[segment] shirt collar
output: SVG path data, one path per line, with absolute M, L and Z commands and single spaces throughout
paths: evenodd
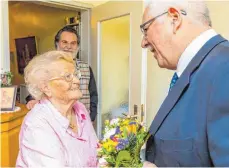
M 82 137 L 84 127 L 86 123 L 87 117 L 89 117 L 85 115 L 85 110 L 80 103 L 76 102 L 73 106 L 73 107 L 75 114 L 77 117 L 78 133 L 77 137 L 81 137 L 82 140 L 86 140 L 87 138 L 83 136 Z M 62 115 L 61 114 L 52 104 L 49 100 L 45 99 L 41 101 L 43 102 L 42 103 L 46 104 L 52 113 L 54 117 L 63 128 L 68 131 L 69 125 L 70 123 L 68 119 Z
M 80 120 L 80 123 L 84 123 L 87 119 L 86 120 L 87 115 L 86 117 L 85 112 L 82 108 L 80 104 L 76 102 L 73 107 L 76 117 L 77 116 L 79 122 Z
M 204 45 L 205 43 L 213 37 L 217 35 L 217 33 L 212 29 L 210 29 L 202 33 L 191 42 L 184 51 L 181 56 L 178 62 L 176 73 L 177 73 L 178 77 L 180 77 L 183 72 L 186 68 L 193 58 L 197 53 Z
M 59 123 L 61 126 L 67 130 L 69 126 L 70 123 L 68 119 L 62 115 L 61 114 L 52 104 L 49 100 L 42 100 L 42 103 L 45 103 L 48 107 L 52 113 L 54 117 Z
M 82 107 L 84 106 L 82 105 L 78 102 L 76 102 L 73 107 L 75 114 L 77 117 L 77 123 L 78 129 L 77 134 L 74 134 L 72 135 L 80 140 L 82 140 L 86 141 L 87 139 L 87 138 L 83 132 L 86 122 L 88 116 L 85 115 L 86 109 Z

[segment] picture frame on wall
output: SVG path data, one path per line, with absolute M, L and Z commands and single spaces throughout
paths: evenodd
M 18 73 L 22 75 L 24 74 L 24 69 L 29 62 L 33 57 L 37 55 L 37 48 L 36 37 L 34 36 L 31 36 L 27 37 L 19 38 L 15 39 L 16 50 L 17 58 L 18 69 Z
M 7 87 L 2 87 L 0 88 L 1 96 L 1 111 L 14 111 L 15 107 L 16 100 L 17 86 L 9 86 Z

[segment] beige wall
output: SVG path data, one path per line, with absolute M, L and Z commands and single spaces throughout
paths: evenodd
M 215 30 L 226 38 L 229 39 L 229 17 L 228 19 L 229 13 L 229 1 L 220 1 L 216 0 L 218 1 L 208 1 L 207 4 L 209 8 L 210 12 L 210 14 L 212 21 L 212 25 Z
M 101 30 L 102 36 L 101 42 L 102 44 L 101 48 L 102 52 L 101 58 L 102 80 L 102 113 L 106 113 L 115 108 L 119 107 L 121 103 L 130 101 L 129 100 L 129 45 L 130 41 L 129 36 L 130 32 L 129 15 L 117 18 L 102 22 Z
M 166 69 L 162 69 L 158 66 L 157 62 L 153 56 L 151 52 L 148 52 L 147 65 L 147 84 L 146 111 L 146 120 L 147 126 L 151 126 L 150 125 L 160 106 L 163 101 L 167 95 L 170 82 L 172 76 L 174 72 Z
M 148 68 L 147 80 L 148 78 L 147 85 L 147 110 L 146 108 L 147 114 L 147 125 L 149 126 L 151 123 L 167 94 L 170 82 L 171 79 L 174 72 L 164 69 L 160 69 L 157 64 L 157 63 L 152 54 L 152 53 L 148 52 Z M 213 27 L 217 32 L 221 34 L 228 39 L 229 39 L 229 19 L 227 18 L 229 15 L 229 1 L 208 1 L 207 4 L 209 8 L 212 21 Z
M 14 75 L 13 83 L 18 84 L 25 83 L 22 75 L 18 74 L 17 63 L 16 51 L 15 44 L 15 38 L 18 38 L 30 36 L 37 36 L 37 43 L 38 53 L 42 53 L 49 50 L 54 49 L 54 44 L 53 40 L 56 33 L 59 29 L 65 25 L 65 17 L 71 17 L 76 15 L 77 12 L 43 6 L 38 5 L 28 2 L 9 2 L 9 17 L 10 39 L 10 51 L 14 53 L 14 58 L 10 65 L 12 71 Z

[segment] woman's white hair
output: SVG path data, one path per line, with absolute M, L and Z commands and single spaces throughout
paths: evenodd
M 43 99 L 41 98 L 45 96 L 45 95 L 40 89 L 40 84 L 48 81 L 51 77 L 53 70 L 52 66 L 50 66 L 52 63 L 57 61 L 62 60 L 69 62 L 75 65 L 71 54 L 63 51 L 58 51 L 54 50 L 56 51 L 50 51 L 40 55 L 34 57 L 29 63 L 26 67 L 24 71 L 24 77 L 27 88 L 30 94 L 37 100 Z
M 145 0 L 145 7 L 149 7 L 150 11 L 150 14 L 154 16 L 159 14 L 163 12 L 164 11 L 168 10 L 169 7 L 178 7 L 183 10 L 186 11 L 188 16 L 194 20 L 200 23 L 205 25 L 212 26 L 211 20 L 210 18 L 209 11 L 207 5 L 204 1 L 200 0 Z

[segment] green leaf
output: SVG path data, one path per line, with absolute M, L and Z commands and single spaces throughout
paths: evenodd
M 124 137 L 127 137 L 128 136 L 128 132 L 126 128 L 124 128 L 123 133 L 124 133 Z
M 131 160 L 131 157 L 129 151 L 123 150 L 124 151 L 120 151 L 117 156 L 116 161 L 120 161 L 119 162 L 124 160 L 127 161 Z
M 109 158 L 105 158 L 106 161 L 111 164 L 115 164 L 115 161 L 113 157 Z
M 131 160 L 131 156 L 129 151 L 123 150 L 124 151 L 120 151 L 117 156 L 116 160 L 116 164 L 115 167 L 119 167 L 122 161 L 130 161 Z

